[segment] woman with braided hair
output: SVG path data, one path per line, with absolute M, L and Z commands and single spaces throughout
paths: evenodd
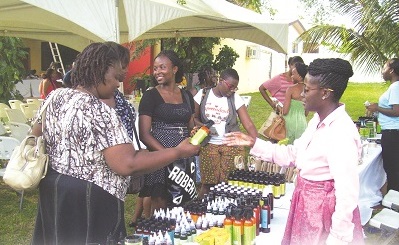
M 194 86 L 193 87 L 190 91 L 191 92 L 193 96 L 195 96 L 199 90 L 208 87 L 214 87 L 218 81 L 218 77 L 216 71 L 210 66 L 205 66 L 199 71 L 198 75 L 199 83 Z
M 273 162 L 285 167 L 296 166 L 299 171 L 297 182 L 291 201 L 291 205 L 282 244 L 364 244 L 363 236 L 358 206 L 359 182 L 357 167 L 361 149 L 361 143 L 359 134 L 353 122 L 345 110 L 345 105 L 338 102 L 347 86 L 348 80 L 353 74 L 352 68 L 349 62 L 341 59 L 317 59 L 310 63 L 304 84 L 303 99 L 306 110 L 315 112 L 304 133 L 291 145 L 280 145 L 249 136 L 240 132 L 228 133 L 224 142 L 228 145 L 241 145 L 253 147 L 249 153 L 264 160 Z

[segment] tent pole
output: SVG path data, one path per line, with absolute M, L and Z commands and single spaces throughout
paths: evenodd
M 120 42 L 120 38 L 119 21 L 119 0 L 115 0 L 115 19 L 116 17 L 115 22 L 115 42 L 119 43 Z
M 120 39 L 119 22 L 119 0 L 115 0 L 115 32 L 115 41 L 116 43 L 120 43 Z M 123 82 L 120 82 L 119 90 L 124 96 L 124 89 Z

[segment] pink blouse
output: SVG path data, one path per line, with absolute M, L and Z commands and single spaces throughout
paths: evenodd
M 270 143 L 257 138 L 254 146 L 249 153 L 266 161 L 270 161 L 282 166 L 295 166 L 300 170 L 300 174 L 303 178 L 314 181 L 321 181 L 334 179 L 336 202 L 335 211 L 332 216 L 332 224 L 329 239 L 336 239 L 346 241 L 351 241 L 354 225 L 352 222 L 352 213 L 358 204 L 359 188 L 359 179 L 357 167 L 361 154 L 361 143 L 359 134 L 353 122 L 345 110 L 345 105 L 342 104 L 321 122 L 318 114 L 316 113 L 309 123 L 307 128 L 300 138 L 294 141 L 293 145 L 284 146 Z
M 287 88 L 295 84 L 290 80 L 288 82 L 284 73 L 283 73 L 274 77 L 267 81 L 262 84 L 266 90 L 267 89 L 270 93 L 272 97 L 274 97 L 284 104 L 285 99 L 285 95 Z

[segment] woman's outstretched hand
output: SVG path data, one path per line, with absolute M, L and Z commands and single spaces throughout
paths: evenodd
M 227 145 L 228 146 L 247 146 L 251 147 L 254 145 L 255 141 L 255 139 L 250 136 L 245 134 L 241 132 L 232 132 L 224 135 L 224 138 L 223 143 Z

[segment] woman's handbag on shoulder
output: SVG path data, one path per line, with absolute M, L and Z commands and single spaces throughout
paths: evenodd
M 43 136 L 37 137 L 33 135 L 29 135 L 22 141 L 20 145 L 15 148 L 7 165 L 5 173 L 3 177 L 4 182 L 15 190 L 17 191 L 28 190 L 36 188 L 40 182 L 41 179 L 44 178 L 47 172 L 48 160 L 48 156 L 45 152 L 45 146 Z
M 42 135 L 38 137 L 33 135 L 27 135 L 20 145 L 15 148 L 7 165 L 3 178 L 4 182 L 15 190 L 18 191 L 35 189 L 39 185 L 40 181 L 44 178 L 47 172 L 48 162 L 48 155 L 46 154 L 45 143 L 43 136 L 45 120 L 46 109 L 54 94 L 53 92 L 42 107 L 40 113 L 42 120 Z
M 268 138 L 273 140 L 278 141 L 282 140 L 286 138 L 286 133 L 285 120 L 282 115 L 278 115 L 278 116 L 274 118 L 271 125 L 264 131 L 264 135 Z
M 278 116 L 278 114 L 274 111 L 272 111 L 266 120 L 259 129 L 258 132 L 260 134 L 265 137 L 266 137 L 265 132 L 265 131 L 272 123 L 274 118 Z

